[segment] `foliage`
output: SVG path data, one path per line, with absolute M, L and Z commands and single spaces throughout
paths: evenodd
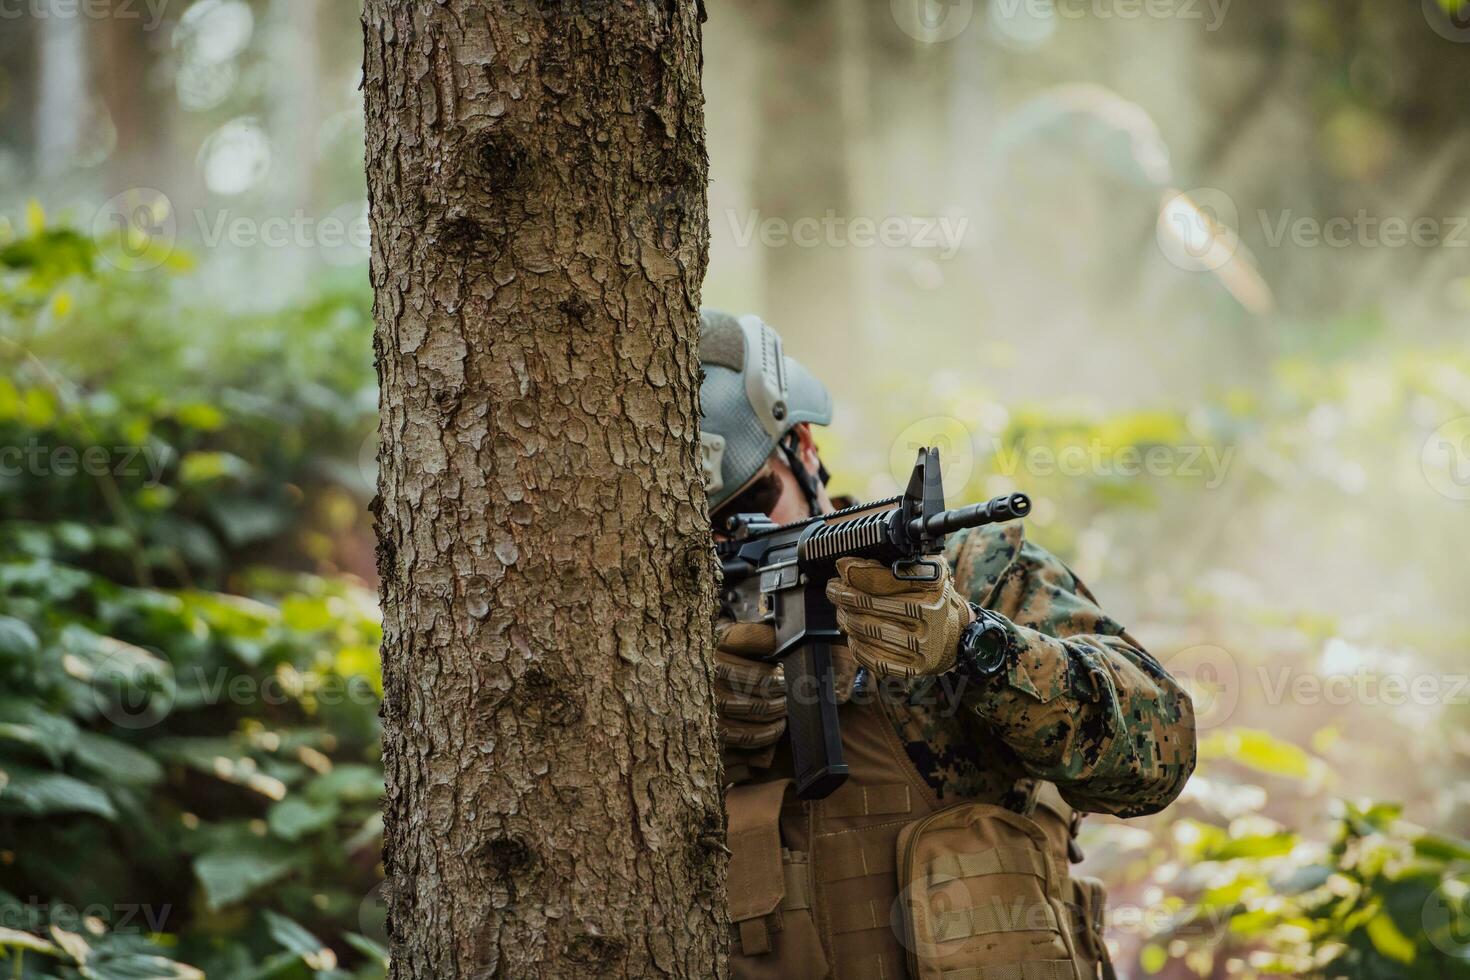
M 373 599 L 353 577 L 337 572 L 339 531 L 360 525 L 363 445 L 373 418 L 368 316 L 359 292 L 326 292 L 307 305 L 272 313 L 234 314 L 194 309 L 176 295 L 167 271 L 140 275 L 111 266 L 97 242 L 31 214 L 26 234 L 0 247 L 0 668 L 0 942 L 17 976 L 293 978 L 381 977 L 386 954 L 373 938 L 379 838 L 377 623 Z
M 1287 975 L 1327 976 L 1358 980 L 1470 977 L 1470 909 L 1464 901 L 1470 886 L 1470 844 L 1413 826 L 1402 819 L 1396 806 L 1380 805 L 1339 805 L 1333 839 L 1324 845 L 1260 817 L 1241 818 L 1225 828 L 1187 819 L 1176 825 L 1177 860 L 1183 869 L 1171 899 L 1170 919 L 1140 951 L 1140 963 L 1148 973 L 1159 972 L 1171 958 L 1181 959 L 1198 975 L 1244 977 Z
M 228 313 L 193 304 L 187 260 L 166 254 L 160 271 L 142 275 L 110 265 L 105 244 L 32 213 L 25 233 L 0 250 L 0 618 L 0 944 L 20 977 L 377 977 L 385 970 L 378 908 L 377 619 L 355 571 L 367 574 L 362 502 L 369 486 L 373 403 L 368 316 L 361 288 L 323 288 L 312 301 L 277 312 Z M 1395 517 L 1395 539 L 1422 554 L 1442 526 L 1431 518 L 1448 476 L 1432 472 L 1383 484 L 1373 462 L 1466 410 L 1470 366 L 1457 354 L 1404 352 L 1389 358 L 1343 352 L 1330 359 L 1281 358 L 1269 393 L 1222 390 L 1189 411 L 1142 409 L 1107 413 L 1063 401 L 997 406 L 972 385 L 950 385 L 953 458 L 970 458 L 962 500 L 1022 487 L 1039 502 L 1028 531 L 1069 558 L 1089 581 L 1125 582 L 1155 611 L 1146 633 L 1166 640 L 1156 652 L 1193 687 L 1201 719 L 1201 768 L 1180 803 L 1152 821 L 1089 828 L 1084 844 L 1113 891 L 1112 933 L 1133 976 L 1456 977 L 1466 975 L 1470 846 L 1448 833 L 1427 832 L 1389 804 L 1345 803 L 1324 823 L 1320 801 L 1336 792 L 1383 786 L 1390 771 L 1419 812 L 1436 803 L 1439 774 L 1454 764 L 1453 738 L 1383 737 L 1381 747 L 1343 733 L 1384 732 L 1395 714 L 1369 702 L 1291 711 L 1247 682 L 1269 665 L 1329 675 L 1329 659 L 1386 657 L 1420 674 L 1464 646 L 1430 615 L 1450 597 L 1416 592 L 1401 621 L 1346 624 L 1316 609 L 1286 609 L 1270 595 L 1268 574 L 1303 574 L 1280 555 L 1269 569 L 1254 566 L 1264 529 L 1240 523 L 1288 487 L 1316 508 L 1288 519 L 1330 537 L 1365 495 L 1413 502 Z M 823 444 L 840 473 L 882 469 L 844 450 L 836 431 Z M 1206 637 L 1226 660 L 1190 659 Z M 1148 535 L 1174 547 L 1133 548 Z

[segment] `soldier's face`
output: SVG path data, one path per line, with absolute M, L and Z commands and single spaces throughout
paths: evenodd
M 773 458 L 767 465 L 781 483 L 781 491 L 775 504 L 768 514 L 777 525 L 805 519 L 811 516 L 809 507 L 795 476 L 784 460 Z M 818 488 L 818 505 L 824 513 L 833 509 L 825 488 Z M 814 448 L 810 462 L 804 458 L 801 462 L 808 464 L 810 472 L 815 474 L 817 469 L 816 457 Z
M 738 496 L 721 507 L 713 523 L 717 529 L 722 519 L 737 513 L 762 512 L 779 525 L 805 519 L 811 516 L 805 497 L 795 476 L 781 454 L 777 452 L 772 454 L 761 471 Z M 809 428 L 804 424 L 798 427 L 800 445 L 799 460 L 814 475 L 821 469 L 816 448 L 810 436 Z M 834 508 L 825 487 L 819 484 L 818 505 L 823 512 L 831 512 Z M 723 536 L 716 531 L 715 540 L 722 540 Z

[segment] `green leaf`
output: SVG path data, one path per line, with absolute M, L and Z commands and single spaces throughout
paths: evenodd
M 117 814 L 107 794 L 97 787 L 65 774 L 36 771 L 28 768 L 6 765 L 0 772 L 0 812 L 18 813 L 30 816 L 43 816 L 59 813 L 88 813 L 110 820 L 116 819 Z
M 337 803 L 317 804 L 292 796 L 272 806 L 268 814 L 268 824 L 272 833 L 285 840 L 294 841 L 305 835 L 329 826 L 341 811 Z
M 1236 728 L 1217 733 L 1199 743 L 1200 758 L 1228 760 L 1264 773 L 1296 779 L 1306 778 L 1317 763 L 1307 752 L 1262 730 Z
M 1298 841 L 1297 835 L 1288 832 L 1266 835 L 1248 835 L 1228 838 L 1216 849 L 1210 852 L 1209 857 L 1214 860 L 1230 860 L 1240 858 L 1261 858 L 1278 856 L 1290 853 Z
M 364 765 L 342 765 L 335 767 L 332 771 L 317 778 L 307 785 L 305 792 L 308 799 L 319 804 L 337 800 L 349 802 L 364 802 L 377 800 L 385 790 L 381 770 Z
M 0 662 L 32 664 L 36 661 L 40 653 L 40 644 L 36 635 L 29 625 L 22 621 L 13 617 L 0 615 Z
M 247 787 L 273 800 L 284 799 L 287 789 L 282 781 L 263 772 L 255 758 L 241 750 L 237 743 L 227 738 L 167 738 L 156 740 L 152 746 L 157 754 L 164 759 L 176 760 L 230 783 Z
M 194 861 L 194 872 L 203 889 L 208 907 L 216 911 L 241 900 L 263 887 L 280 880 L 296 869 L 299 859 L 293 851 L 266 841 L 259 841 L 253 844 L 232 847 L 228 850 L 207 852 Z
M 41 937 L 9 928 L 0 927 L 0 947 L 25 950 L 52 956 L 61 956 L 61 950 L 51 942 Z
M 1147 944 L 1139 951 L 1139 962 L 1145 973 L 1154 974 L 1162 970 L 1168 960 L 1168 954 L 1164 948 L 1156 944 Z
M 1406 964 L 1414 961 L 1416 954 L 1416 948 L 1412 940 L 1405 936 L 1386 913 L 1381 913 L 1366 923 L 1365 930 L 1375 949 L 1387 958 Z
M 46 757 L 53 766 L 59 767 L 64 759 L 72 751 L 78 736 L 77 726 L 68 718 L 49 712 L 38 704 L 12 697 L 0 699 L 0 721 L 9 724 L 7 734 L 10 739 L 30 746 Z
M 223 479 L 240 479 L 249 475 L 251 468 L 243 459 L 231 453 L 198 451 L 185 454 L 180 463 L 179 478 L 182 483 L 189 485 L 204 484 Z
M 174 411 L 174 417 L 183 425 L 200 431 L 215 431 L 223 427 L 227 418 L 219 408 L 206 402 L 195 402 L 177 407 Z
M 252 973 L 248 975 L 248 980 L 321 980 L 300 955 L 293 952 L 283 952 L 271 956 Z
M 113 781 L 130 785 L 147 786 L 155 784 L 164 777 L 163 767 L 152 756 L 117 739 L 89 732 L 83 732 L 78 735 L 73 757 L 78 764 L 98 774 L 110 777 Z
M 270 936 L 285 949 L 309 958 L 319 956 L 325 949 L 324 944 L 302 926 L 292 920 L 265 909 L 263 913 Z
M 205 973 L 193 967 L 158 955 L 138 954 L 124 954 L 113 956 L 95 956 L 88 961 L 82 975 L 90 980 L 205 980 Z
M 209 512 L 230 544 L 236 547 L 270 538 L 286 530 L 291 520 L 290 513 L 285 506 L 254 498 L 237 496 L 228 498 L 216 497 L 210 500 Z
M 380 944 L 365 936 L 350 931 L 342 935 L 343 941 L 364 955 L 386 968 L 389 961 L 389 951 Z
M 1470 862 L 1470 843 L 1443 835 L 1427 833 L 1414 839 L 1413 846 L 1415 853 L 1421 857 L 1447 862 Z

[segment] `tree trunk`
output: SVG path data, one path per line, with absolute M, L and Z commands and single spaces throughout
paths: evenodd
M 54 179 L 76 167 L 76 154 L 82 143 L 87 93 L 88 65 L 85 24 L 80 16 L 66 16 L 59 0 L 49 0 L 48 4 L 38 9 L 44 12 L 38 26 L 39 40 L 37 94 L 35 102 L 35 171 Z
M 394 978 L 721 977 L 725 929 L 723 820 L 711 684 L 712 559 L 697 454 L 697 305 L 708 250 L 698 11 L 694 3 L 367 0 L 364 13 L 367 158 L 382 417 L 377 515 L 384 630 L 385 859 Z

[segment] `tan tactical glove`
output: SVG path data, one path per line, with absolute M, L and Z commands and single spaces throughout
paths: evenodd
M 761 623 L 738 623 L 722 620 L 716 624 L 715 700 L 722 738 L 725 746 L 744 749 L 758 749 L 774 744 L 786 728 L 785 680 L 779 665 L 766 663 L 757 658 L 770 655 L 775 650 L 776 634 L 772 625 Z
M 973 617 L 968 605 L 954 589 L 947 564 L 939 558 L 942 573 L 936 582 L 902 581 L 886 565 L 867 559 L 844 558 L 837 562 L 838 577 L 829 581 L 826 594 L 836 607 L 837 621 L 856 660 L 878 676 L 912 676 L 944 673 L 955 664 L 961 632 Z
M 728 747 L 749 750 L 766 748 L 778 740 L 786 728 L 785 675 L 779 665 L 764 662 L 759 658 L 769 656 L 775 648 L 776 638 L 774 627 L 768 624 L 736 623 L 722 619 L 716 625 L 715 698 L 723 743 Z M 851 698 L 858 665 L 852 655 L 842 645 L 834 645 L 832 652 L 834 671 L 834 691 L 837 704 L 844 704 Z

